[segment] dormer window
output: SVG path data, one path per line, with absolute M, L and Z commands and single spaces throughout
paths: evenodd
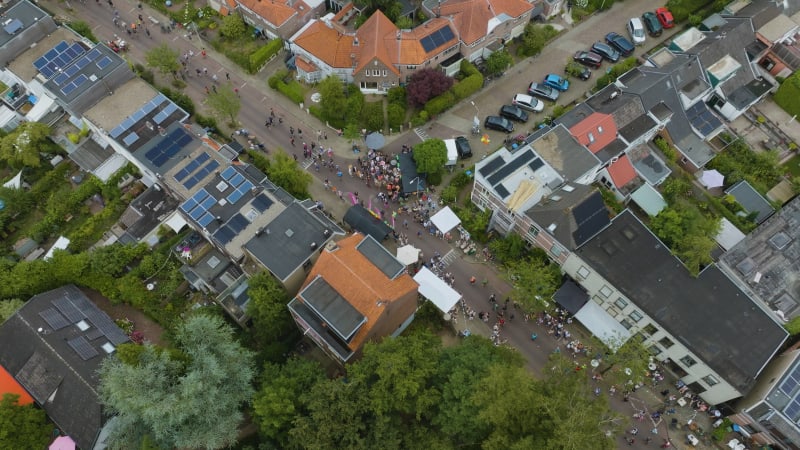
M 595 138 L 593 134 L 592 133 L 588 133 L 588 137 L 589 143 L 591 143 L 595 142 Z
M 603 133 L 603 129 L 602 126 L 598 126 L 597 128 L 598 134 L 602 134 Z

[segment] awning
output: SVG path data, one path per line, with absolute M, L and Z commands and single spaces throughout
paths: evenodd
M 443 233 L 447 233 L 459 225 L 461 221 L 450 208 L 446 206 L 431 217 L 431 220 L 438 230 Z
M 4 182 L 3 187 L 13 189 L 20 189 L 22 184 L 21 182 L 22 178 L 22 170 L 20 170 L 15 177 L 14 177 L 5 183 Z
M 186 220 L 176 211 L 175 211 L 170 218 L 168 218 L 165 224 L 177 233 L 187 224 Z
M 578 284 L 571 280 L 567 280 L 555 293 L 553 299 L 563 308 L 567 310 L 570 314 L 575 315 L 586 303 L 589 299 L 588 295 Z
M 380 242 L 387 238 L 392 231 L 390 227 L 382 221 L 374 216 L 369 210 L 359 205 L 355 205 L 348 209 L 343 219 L 349 226 L 363 234 L 372 236 L 376 241 Z
M 49 446 L 49 450 L 76 450 L 76 443 L 68 436 L 58 436 Z
M 631 336 L 630 332 L 621 324 L 612 317 L 596 303 L 593 301 L 589 301 L 575 314 L 575 318 L 579 321 L 595 336 L 611 349 L 615 351 L 627 341 Z
M 458 157 L 458 153 L 456 144 L 455 139 L 446 139 L 444 141 L 447 151 L 447 161 L 446 165 L 451 166 L 456 164 Z
M 417 248 L 410 244 L 397 248 L 397 259 L 405 265 L 409 265 L 417 263 L 419 259 L 420 249 Z
M 715 170 L 708 170 L 703 172 L 699 182 L 709 189 L 723 186 L 725 177 L 719 171 Z
M 416 165 L 411 154 L 409 153 L 402 153 L 398 155 L 398 161 L 400 165 L 402 191 L 404 194 L 417 192 L 420 191 L 425 191 L 426 185 L 424 177 L 418 174 Z
M 449 312 L 457 303 L 460 299 L 461 295 L 427 268 L 423 267 L 413 278 L 419 285 L 419 293 L 429 300 L 439 309 L 444 313 Z

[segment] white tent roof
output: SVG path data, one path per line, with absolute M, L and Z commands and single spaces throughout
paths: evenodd
M 60 236 L 52 247 L 48 251 L 43 258 L 45 260 L 52 258 L 55 250 L 66 250 L 70 244 L 70 240 L 64 236 Z
M 721 220 L 721 225 L 719 233 L 715 237 L 716 242 L 726 251 L 730 250 L 733 247 L 745 238 L 745 234 L 743 233 L 727 219 L 723 217 Z
M 402 264 L 408 265 L 416 263 L 419 259 L 420 249 L 417 248 L 410 244 L 404 246 L 397 249 L 397 258 Z
M 449 207 L 445 207 L 431 217 L 431 220 L 438 230 L 439 229 L 442 233 L 446 233 L 450 231 L 461 223 L 461 221 Z
M 457 163 L 458 155 L 455 139 L 445 139 L 444 142 L 446 146 L 447 152 L 447 157 L 448 161 L 447 161 L 446 165 L 454 165 Z
M 187 224 L 186 220 L 179 214 L 177 210 L 167 219 L 165 224 L 171 228 L 171 229 L 177 233 Z
M 589 301 L 575 314 L 575 318 L 581 322 L 590 332 L 610 348 L 615 351 L 631 337 L 630 332 L 621 324 L 612 317 L 596 303 L 593 301 Z
M 707 170 L 703 172 L 699 182 L 709 189 L 724 186 L 724 175 L 718 171 L 714 169 L 715 170 Z
M 5 183 L 4 182 L 3 187 L 8 188 L 17 189 L 21 188 L 21 182 L 22 170 L 20 170 L 17 175 Z
M 449 312 L 457 303 L 460 299 L 461 295 L 427 268 L 423 267 L 413 278 L 419 285 L 419 293 L 429 300 L 439 309 L 444 313 Z

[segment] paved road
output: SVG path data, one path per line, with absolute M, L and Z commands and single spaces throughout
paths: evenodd
M 196 54 L 190 64 L 192 75 L 195 68 L 207 68 L 210 75 L 216 73 L 223 83 L 227 73 L 242 98 L 242 107 L 239 119 L 241 125 L 252 132 L 272 151 L 282 148 L 291 154 L 295 152 L 302 161 L 302 138 L 297 137 L 295 148 L 290 145 L 288 127 L 302 129 L 308 141 L 315 140 L 316 130 L 325 130 L 329 137 L 322 143 L 333 148 L 337 161 L 344 167 L 355 159 L 349 143 L 285 98 L 267 88 L 266 79 L 282 63 L 276 60 L 255 76 L 246 74 L 195 36 L 191 40 L 181 29 L 165 35 L 158 27 L 150 25 L 150 38 L 142 33 L 127 39 L 130 43 L 129 57 L 134 61 L 143 61 L 146 51 L 165 42 L 182 54 L 191 50 Z M 576 50 L 587 48 L 609 31 L 624 33 L 624 24 L 627 18 L 641 15 L 647 2 L 639 0 L 614 3 L 613 9 L 567 29 L 537 57 L 526 60 L 515 66 L 501 79 L 493 82 L 485 89 L 441 116 L 423 130 L 432 137 L 448 138 L 463 134 L 470 129 L 473 116 L 478 113 L 481 118 L 496 111 L 516 93 L 524 92 L 531 81 L 542 79 L 547 72 L 562 73 L 565 64 Z M 489 294 L 494 293 L 503 300 L 512 288 L 493 267 L 478 258 L 465 256 L 462 251 L 441 240 L 427 234 L 412 222 L 407 232 L 411 243 L 418 246 L 428 258 L 437 251 L 444 256 L 452 250 L 448 271 L 456 277 L 455 287 L 464 297 L 469 307 L 477 311 L 490 311 Z M 500 335 L 525 356 L 531 369 L 540 370 L 553 350 L 560 345 L 532 321 L 525 324 L 520 313 L 504 327 Z M 106 2 L 73 3 L 74 10 L 66 10 L 66 4 L 52 0 L 43 0 L 43 5 L 61 17 L 86 21 L 100 40 L 105 41 L 122 32 L 112 24 L 113 10 Z M 310 189 L 312 196 L 323 201 L 327 209 L 337 218 L 342 217 L 349 204 L 323 188 L 323 179 L 328 178 L 337 189 L 347 192 L 360 192 L 359 197 L 377 205 L 376 192 L 358 180 L 347 176 L 340 178 L 323 168 L 317 173 L 311 165 L 308 170 L 317 178 Z M 140 11 L 132 0 L 117 0 L 115 4 L 123 21 L 132 22 L 138 14 L 164 22 L 165 18 L 146 6 Z M 205 86 L 211 87 L 211 78 L 191 76 L 185 91 L 199 106 L 206 96 Z M 385 152 L 397 154 L 402 144 L 416 145 L 421 139 L 411 131 L 388 137 Z M 559 104 L 567 104 L 581 97 L 594 83 L 598 71 L 589 82 L 572 80 L 573 87 L 561 96 Z M 499 147 L 505 135 L 490 130 L 491 145 L 482 145 L 473 137 L 473 149 L 478 159 Z M 459 328 L 468 327 L 471 332 L 489 336 L 490 328 L 479 320 L 467 321 L 461 316 Z M 272 107 L 285 123 L 267 130 L 263 124 Z M 615 398 L 611 404 L 627 418 L 631 416 L 631 405 Z M 659 400 L 646 390 L 640 390 L 638 395 L 645 404 L 655 405 Z M 471 285 L 468 281 L 471 276 L 489 281 L 488 286 Z M 657 43 L 651 39 L 636 51 L 637 56 Z M 532 128 L 532 123 L 547 114 L 547 110 L 532 119 L 528 129 Z M 532 331 L 542 336 L 533 343 L 530 338 Z M 677 30 L 667 30 L 660 39 L 666 39 Z M 666 427 L 662 425 L 658 435 L 666 437 Z M 207 59 L 200 56 L 202 47 L 206 49 Z M 618 440 L 621 447 L 626 445 L 621 435 Z M 523 125 L 518 132 L 528 131 Z M 653 441 L 661 442 L 661 436 Z

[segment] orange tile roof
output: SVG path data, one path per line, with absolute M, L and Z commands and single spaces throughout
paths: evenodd
M 452 16 L 460 32 L 461 38 L 466 44 L 470 44 L 485 36 L 489 31 L 490 20 L 504 13 L 513 18 L 519 17 L 533 9 L 533 5 L 523 0 L 449 0 L 440 6 L 440 17 Z
M 336 68 L 351 68 L 353 61 L 350 55 L 354 55 L 357 59 L 361 47 L 353 46 L 354 38 L 352 35 L 343 34 L 338 32 L 334 29 L 327 26 L 321 21 L 314 21 L 294 40 L 293 44 L 303 49 L 310 54 L 323 61 L 329 66 Z
M 587 147 L 592 153 L 596 153 L 616 139 L 617 131 L 616 125 L 611 115 L 595 112 L 590 115 L 569 129 L 570 133 L 583 145 Z
M 219 14 L 223 16 L 225 16 L 229 15 L 229 9 L 225 6 L 221 6 L 219 10 Z
M 269 1 L 263 0 L 236 0 L 241 4 L 274 26 L 279 27 L 282 25 L 297 12 L 293 7 L 288 5 L 286 0 L 273 0 Z
M 334 289 L 357 310 L 367 318 L 366 323 L 361 327 L 348 345 L 353 352 L 359 349 L 371 329 L 386 309 L 385 305 L 378 307 L 377 300 L 390 303 L 418 289 L 418 285 L 407 272 L 391 280 L 357 250 L 356 246 L 365 239 L 364 235 L 355 233 L 337 242 L 338 249 L 333 251 L 323 250 L 308 275 L 301 291 L 319 275 Z
M 430 20 L 423 25 L 411 30 L 401 32 L 401 40 L 399 48 L 400 54 L 398 59 L 398 48 L 396 35 L 392 35 L 386 36 L 384 43 L 388 53 L 390 61 L 404 65 L 419 65 L 423 63 L 450 46 L 455 45 L 458 41 L 456 30 L 453 30 L 453 38 L 449 41 L 444 43 L 430 52 L 426 52 L 421 43 L 422 39 L 439 30 L 446 26 L 451 27 L 449 20 L 441 18 L 435 18 Z
M 617 161 L 612 163 L 608 168 L 609 175 L 617 188 L 621 188 L 636 178 L 636 173 L 627 155 L 622 155 Z
M 297 57 L 295 60 L 295 63 L 298 69 L 308 73 L 316 72 L 318 70 L 316 66 L 312 63 L 301 57 Z
M 21 405 L 25 405 L 33 403 L 33 398 L 28 393 L 15 379 L 4 367 L 0 366 L 0 397 L 7 393 L 19 395 L 18 404 Z
M 387 47 L 386 40 L 391 40 L 396 47 L 397 34 L 399 30 L 379 9 L 355 32 L 361 49 L 357 64 L 354 70 L 356 73 L 360 71 L 375 59 L 392 70 L 395 74 L 399 75 L 399 71 L 395 65 L 396 59 L 393 61 Z

